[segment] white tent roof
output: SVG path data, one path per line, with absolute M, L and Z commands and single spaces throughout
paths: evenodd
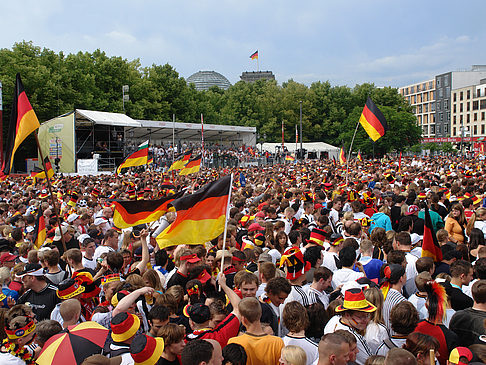
M 141 127 L 141 123 L 135 120 L 124 114 L 107 112 L 76 109 L 76 119 L 86 119 L 96 124 L 107 125 L 111 126 L 134 127 Z
M 323 142 L 307 142 L 302 144 L 303 149 L 305 149 L 309 152 L 336 152 L 340 150 L 340 148 L 331 145 Z M 275 152 L 275 146 L 281 146 L 281 143 L 263 143 L 263 150 L 270 152 Z M 286 143 L 285 146 L 289 152 L 296 152 L 296 143 Z M 300 149 L 300 143 L 297 144 L 297 149 Z

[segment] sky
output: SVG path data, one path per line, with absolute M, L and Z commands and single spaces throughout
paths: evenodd
M 244 71 L 269 70 L 274 73 L 279 84 L 290 79 L 309 85 L 316 81 L 330 81 L 332 85 L 346 85 L 351 87 L 366 82 L 381 86 L 397 87 L 426 80 L 444 72 L 469 69 L 474 64 L 486 64 L 486 28 L 484 24 L 486 0 L 449 1 L 341 0 L 268 1 L 204 0 L 193 1 L 137 0 L 97 0 L 72 1 L 60 0 L 1 0 L 0 5 L 1 23 L 0 48 L 11 48 L 15 42 L 32 41 L 34 45 L 64 53 L 91 52 L 99 48 L 111 56 L 120 56 L 129 60 L 139 58 L 143 66 L 169 63 L 184 79 L 201 70 L 214 70 L 226 76 L 233 85 Z M 259 61 L 251 60 L 249 56 L 259 50 Z

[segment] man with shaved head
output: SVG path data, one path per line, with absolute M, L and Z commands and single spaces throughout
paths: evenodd
M 348 342 L 345 337 L 339 334 L 335 333 L 328 333 L 322 337 L 318 347 L 319 356 L 318 365 L 346 365 L 349 359 L 349 355 L 350 349 Z

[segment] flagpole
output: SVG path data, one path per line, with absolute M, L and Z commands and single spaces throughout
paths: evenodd
M 227 231 L 227 226 L 229 217 L 230 205 L 232 189 L 233 179 L 233 173 L 231 173 L 231 177 L 230 181 L 228 199 L 226 212 L 225 221 L 225 226 L 223 236 L 223 245 L 222 249 L 223 253 L 221 261 L 221 267 L 220 274 L 224 273 L 223 272 L 224 257 L 224 252 L 226 243 Z
M 50 194 L 53 206 L 53 209 L 56 217 L 56 221 L 60 232 L 61 238 L 61 242 L 65 253 L 66 250 L 67 251 L 66 245 L 60 221 L 60 216 L 59 218 L 60 211 L 58 211 L 56 202 L 53 193 L 50 181 L 42 152 L 38 138 L 38 133 L 36 129 L 35 136 L 36 142 L 40 158 L 41 159 L 45 174 L 47 182 L 48 189 Z
M 173 114 L 172 133 L 172 164 L 174 164 L 175 160 L 174 161 L 175 157 L 175 113 Z M 172 170 L 172 181 L 174 181 L 174 170 Z
M 201 112 L 201 137 L 202 155 L 201 163 L 204 167 L 204 151 L 205 153 L 204 146 L 204 126 L 203 119 L 203 115 Z
M 350 147 L 348 153 L 348 154 L 346 162 L 346 185 L 348 182 L 348 171 L 349 173 L 348 167 L 350 155 L 352 150 L 352 146 L 353 146 L 356 134 L 360 123 L 359 124 L 359 120 L 358 120 L 353 136 Z

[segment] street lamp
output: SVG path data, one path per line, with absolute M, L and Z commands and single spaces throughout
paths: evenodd
M 303 153 L 302 136 L 302 101 L 300 101 L 300 156 L 302 160 L 303 158 Z
M 130 100 L 129 97 L 129 86 L 127 85 L 123 85 L 122 88 L 122 97 L 123 111 L 125 114 L 125 102 L 128 102 Z

